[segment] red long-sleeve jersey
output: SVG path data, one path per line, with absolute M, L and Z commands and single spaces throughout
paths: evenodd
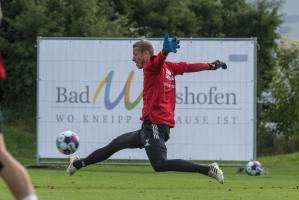
M 178 62 L 180 63 L 167 62 L 165 61 L 166 57 L 160 52 L 157 56 L 152 56 L 149 60 L 144 63 L 143 68 L 144 77 L 143 88 L 143 106 L 141 120 L 148 120 L 153 123 L 166 125 L 174 128 L 175 123 L 174 119 L 174 115 L 176 100 L 176 88 L 175 75 L 181 75 L 186 72 L 195 72 L 209 69 L 208 63 L 194 63 Z
M 6 72 L 5 71 L 3 58 L 1 54 L 1 51 L 0 54 L 0 80 L 2 80 L 6 78 Z

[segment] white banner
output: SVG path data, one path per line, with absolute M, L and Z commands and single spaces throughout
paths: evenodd
M 55 141 L 57 134 L 62 131 L 69 130 L 75 131 L 80 136 L 80 144 L 77 154 L 82 157 L 107 144 L 115 137 L 124 133 L 140 129 L 141 125 L 140 119 L 142 104 L 143 71 L 136 68 L 132 58 L 132 44 L 137 40 L 125 39 L 108 39 L 96 38 L 92 39 L 56 38 L 39 38 L 38 45 L 38 158 L 59 158 L 67 157 L 57 151 Z M 183 61 L 190 62 L 210 62 L 219 59 L 227 63 L 228 70 L 205 71 L 185 74 L 177 77 L 175 128 L 171 130 L 170 139 L 167 143 L 168 151 L 168 158 L 176 158 L 198 160 L 249 160 L 255 158 L 255 85 L 256 41 L 252 39 L 182 39 L 181 47 L 176 54 L 170 54 L 167 60 L 175 62 Z M 111 157 L 117 159 L 148 159 L 143 149 L 122 150 Z M 162 40 L 156 39 L 153 42 L 157 54 L 162 46 Z

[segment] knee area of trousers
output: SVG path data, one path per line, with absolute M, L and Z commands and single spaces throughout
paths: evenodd
M 152 166 L 156 173 L 157 172 L 164 172 L 165 170 L 164 163 L 162 162 L 158 162 L 160 163 L 156 163 L 152 164 Z

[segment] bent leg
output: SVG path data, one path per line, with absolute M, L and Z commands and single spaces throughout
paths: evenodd
M 197 172 L 206 175 L 208 175 L 209 167 L 207 166 L 195 164 L 191 162 L 185 160 L 177 159 L 167 160 L 167 153 L 166 146 L 164 150 L 164 148 L 159 148 L 155 147 L 152 145 L 145 147 L 146 152 L 149 159 L 153 168 L 156 172 L 174 171 L 185 172 Z
M 1 175 L 11 191 L 17 200 L 20 200 L 26 197 L 31 195 L 35 196 L 34 193 L 34 189 L 31 182 L 30 178 L 25 168 L 17 161 L 16 161 L 6 149 L 4 142 L 3 136 L 4 135 L 0 134 L 0 162 L 2 163 L 3 167 L 1 171 L 0 170 L 0 175 Z
M 165 143 L 169 136 L 169 129 L 165 128 L 166 127 L 162 125 L 158 125 L 152 124 L 150 126 L 145 124 L 144 130 L 146 137 L 147 142 L 148 140 L 148 145 L 145 145 L 145 148 L 147 155 L 154 170 L 158 172 L 170 171 L 189 172 L 197 172 L 208 176 L 209 166 L 200 165 L 184 160 L 179 159 L 167 160 L 167 149 Z
M 97 150 L 92 153 L 87 157 L 84 159 L 80 159 L 82 160 L 75 161 L 73 165 L 78 169 L 85 166 L 96 163 L 101 162 L 107 159 L 112 155 L 117 152 L 123 149 L 132 148 L 143 148 L 143 144 L 142 144 L 140 136 L 140 131 L 142 130 L 137 130 L 137 131 L 126 133 L 117 137 L 110 142 L 109 144 L 104 147 Z

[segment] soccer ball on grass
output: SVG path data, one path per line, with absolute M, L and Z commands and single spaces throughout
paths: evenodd
M 261 174 L 263 170 L 260 162 L 255 160 L 256 161 L 249 161 L 246 165 L 245 170 L 248 175 L 252 176 L 256 176 Z

